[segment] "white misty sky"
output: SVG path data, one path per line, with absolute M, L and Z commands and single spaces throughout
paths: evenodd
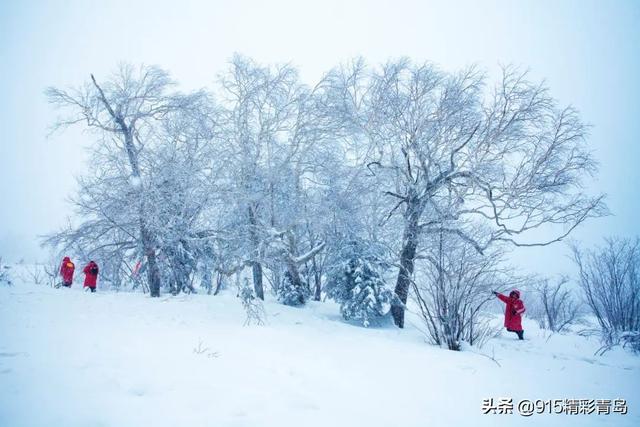
M 77 191 L 74 178 L 91 166 L 83 148 L 91 143 L 91 136 L 78 129 L 46 137 L 56 115 L 42 96 L 44 87 L 78 85 L 93 73 L 100 78 L 111 72 L 119 61 L 160 65 L 169 70 L 184 90 L 210 86 L 234 51 L 246 54 L 262 62 L 291 62 L 299 67 L 304 80 L 310 83 L 339 62 L 360 54 L 373 63 L 407 55 L 418 61 L 431 60 L 449 71 L 476 62 L 493 74 L 501 63 L 512 63 L 531 68 L 534 79 L 546 79 L 555 97 L 580 109 L 584 120 L 593 125 L 590 142 L 602 169 L 590 191 L 608 193 L 608 204 L 614 216 L 585 223 L 573 236 L 592 245 L 606 235 L 638 235 L 638 219 L 640 174 L 636 166 L 640 152 L 640 1 L 440 1 L 231 1 L 26 1 L 0 1 L 0 256 L 11 259 L 43 257 L 36 238 L 61 226 L 72 213 L 65 198 Z M 551 248 L 517 250 L 513 258 L 526 269 L 548 272 L 568 271 L 567 248 L 561 243 Z

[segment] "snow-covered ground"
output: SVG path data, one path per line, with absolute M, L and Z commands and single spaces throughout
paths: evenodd
M 368 329 L 344 323 L 333 303 L 311 303 L 303 310 L 266 302 L 267 326 L 245 326 L 243 309 L 232 290 L 217 296 L 196 295 L 164 296 L 158 300 L 136 293 L 84 293 L 77 284 L 71 289 L 56 289 L 18 282 L 11 287 L 0 287 L 0 427 L 34 426 L 306 426 L 471 426 L 494 425 L 579 426 L 640 425 L 640 358 L 618 349 L 599 357 L 592 356 L 599 344 L 576 335 L 554 335 L 549 338 L 526 319 L 527 341 L 518 343 L 510 333 L 489 342 L 482 350 L 452 352 L 426 344 L 419 331 L 410 324 L 404 331 L 389 327 Z M 629 414 L 603 415 L 482 415 L 482 399 L 502 397 L 521 399 L 627 399 Z M 498 363 L 474 351 L 493 356 Z

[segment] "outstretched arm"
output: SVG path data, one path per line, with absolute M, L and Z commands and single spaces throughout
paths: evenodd
M 498 299 L 500 299 L 502 302 L 507 303 L 508 301 L 508 297 L 504 295 L 497 292 L 494 292 L 494 293 Z

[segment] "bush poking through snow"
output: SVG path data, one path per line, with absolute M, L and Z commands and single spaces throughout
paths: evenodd
M 562 276 L 557 283 L 553 284 L 547 279 L 543 280 L 535 286 L 535 290 L 539 297 L 537 302 L 539 306 L 533 316 L 542 329 L 546 329 L 555 332 L 561 332 L 580 320 L 580 314 L 581 306 L 572 293 L 566 286 L 568 279 Z
M 0 258 L 0 285 L 3 285 L 2 284 L 11 286 L 12 284 L 12 279 L 10 273 L 10 271 L 11 267 L 7 265 L 4 264 L 1 257 Z
M 47 274 L 45 270 L 44 265 L 40 264 L 34 264 L 32 265 L 24 266 L 23 272 L 20 278 L 28 283 L 32 283 L 38 285 L 44 284 L 47 279 Z
M 445 345 L 449 350 L 460 351 L 463 342 L 480 347 L 487 340 L 494 336 L 497 332 L 484 313 L 484 307 L 495 298 L 491 292 L 492 288 L 505 289 L 515 287 L 516 281 L 502 266 L 502 253 L 495 250 L 488 250 L 482 255 L 468 242 L 455 236 L 448 236 L 441 232 L 439 237 L 426 242 L 423 252 L 425 260 L 416 266 L 419 272 L 418 279 L 413 282 L 413 291 L 412 296 L 417 304 L 427 337 L 435 345 Z
M 640 331 L 640 239 L 620 239 L 612 238 L 606 240 L 605 246 L 593 250 L 582 251 L 574 247 L 574 259 L 579 269 L 580 284 L 584 292 L 588 304 L 600 327 L 600 333 L 603 343 L 603 348 L 598 352 L 603 353 L 613 346 L 620 344 L 631 348 L 636 351 L 640 350 L 638 335 Z
M 266 317 L 262 301 L 256 297 L 255 292 L 249 284 L 247 279 L 245 279 L 245 285 L 240 289 L 239 296 L 246 314 L 245 326 L 251 325 L 252 323 L 263 326 L 265 317 Z
M 629 348 L 636 353 L 640 353 L 640 332 L 636 331 L 634 332 L 629 332 L 621 334 L 620 338 L 623 348 Z
M 361 320 L 364 326 L 368 327 L 371 321 L 382 317 L 388 314 L 395 296 L 387 286 L 373 264 L 364 258 L 355 256 L 344 263 L 341 268 L 337 269 L 329 279 L 327 285 L 327 293 L 329 297 L 340 303 L 342 316 L 346 320 Z
M 199 355 L 204 355 L 209 358 L 216 358 L 219 356 L 219 352 L 215 351 L 210 351 L 212 350 L 208 347 L 204 346 L 202 341 L 200 339 L 198 345 L 198 346 L 193 348 L 193 353 Z
M 52 287 L 60 287 L 62 284 L 62 279 L 60 275 L 60 260 L 63 258 L 59 256 L 51 256 L 48 261 L 42 267 L 44 273 L 46 277 L 46 285 Z
M 301 277 L 300 285 L 295 285 L 291 279 L 291 276 L 289 272 L 285 272 L 282 283 L 277 290 L 277 299 L 283 304 L 291 306 L 300 306 L 305 304 L 311 294 L 310 290 L 306 282 Z

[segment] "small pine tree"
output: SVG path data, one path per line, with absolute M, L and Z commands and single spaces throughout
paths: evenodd
M 311 293 L 307 284 L 301 277 L 300 281 L 301 281 L 300 285 L 295 285 L 291 279 L 289 272 L 285 272 L 282 283 L 277 290 L 277 299 L 283 304 L 291 306 L 297 306 L 304 305 Z
M 340 303 L 342 316 L 346 320 L 361 320 L 365 328 L 370 325 L 371 320 L 385 316 L 389 312 L 395 295 L 386 285 L 384 281 L 372 263 L 361 257 L 353 256 L 332 274 L 327 283 L 327 292 L 328 296 Z

